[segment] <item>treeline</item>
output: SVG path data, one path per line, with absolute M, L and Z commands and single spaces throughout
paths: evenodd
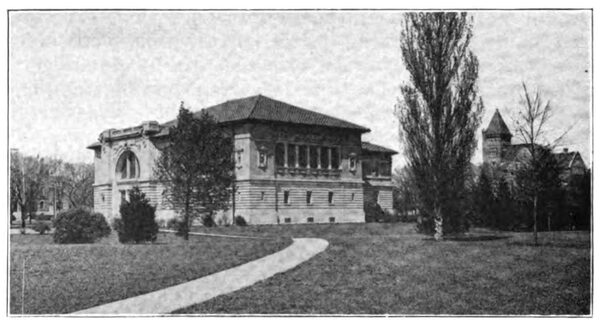
M 531 169 L 502 170 L 485 164 L 474 168 L 467 178 L 467 192 L 464 198 L 456 202 L 458 213 L 454 218 L 462 221 L 467 228 L 473 226 L 512 231 L 531 231 L 533 227 L 532 211 L 534 203 L 527 197 L 532 183 Z M 591 177 L 589 169 L 582 175 L 570 175 L 567 179 L 561 180 L 560 171 L 555 162 L 544 164 L 536 176 L 538 180 L 535 184 L 541 190 L 537 205 L 537 230 L 586 230 L 590 228 L 591 206 Z M 414 221 L 418 223 L 427 218 L 420 207 L 419 200 L 415 192 L 412 178 L 408 168 L 396 170 L 393 178 L 395 183 L 394 196 L 394 208 L 402 221 Z
M 27 217 L 38 210 L 38 200 L 46 199 L 55 194 L 57 204 L 63 201 L 67 202 L 69 208 L 78 207 L 93 207 L 93 194 L 94 168 L 92 164 L 82 163 L 69 163 L 59 159 L 36 156 L 21 155 L 17 150 L 11 150 L 10 159 L 10 209 L 11 215 L 21 209 L 23 217 Z

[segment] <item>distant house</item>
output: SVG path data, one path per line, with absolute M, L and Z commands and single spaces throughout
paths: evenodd
M 361 141 L 362 134 L 369 132 L 368 128 L 263 96 L 256 96 L 232 100 L 204 109 L 217 120 L 226 134 L 234 139 L 234 149 L 236 188 L 229 209 L 217 217 L 230 223 L 234 216 L 241 215 L 250 224 L 365 222 L 363 206 L 365 199 L 375 199 L 384 210 L 392 210 L 391 156 L 397 152 L 381 146 Z M 154 162 L 164 147 L 175 120 L 162 124 L 150 120 L 138 126 L 121 129 L 107 129 L 100 134 L 99 141 L 89 146 L 95 156 L 94 210 L 110 218 L 118 216 L 119 206 L 133 186 L 138 186 L 156 207 L 159 218 L 167 219 L 175 216 L 175 212 L 164 199 L 164 186 L 157 181 L 153 173 Z
M 483 162 L 493 167 L 498 168 L 503 171 L 509 176 L 513 175 L 522 161 L 526 161 L 530 154 L 529 148 L 527 144 L 511 144 L 512 135 L 498 110 L 497 109 L 487 128 L 482 131 L 483 139 Z M 554 154 L 561 169 L 560 178 L 564 185 L 568 184 L 572 177 L 577 176 L 582 176 L 585 172 L 587 168 L 579 152 L 569 150 L 564 147 L 563 152 Z

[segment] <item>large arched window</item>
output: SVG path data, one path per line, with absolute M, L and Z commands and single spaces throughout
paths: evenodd
M 134 153 L 130 151 L 127 151 L 122 154 L 117 163 L 116 173 L 118 178 L 123 179 L 127 179 L 138 178 L 140 173 L 139 172 L 139 162 L 137 158 Z

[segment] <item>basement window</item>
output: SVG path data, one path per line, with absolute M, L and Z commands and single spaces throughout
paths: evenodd
M 314 218 L 312 217 L 308 217 L 307 220 L 308 223 L 314 223 Z
M 291 223 L 291 218 L 284 218 L 284 223 Z
M 329 222 L 331 223 L 335 223 L 335 217 L 329 217 Z

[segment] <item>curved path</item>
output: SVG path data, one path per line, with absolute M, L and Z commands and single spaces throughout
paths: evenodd
M 293 240 L 292 245 L 280 251 L 242 265 L 178 285 L 138 296 L 86 309 L 73 313 L 78 315 L 97 314 L 167 314 L 179 309 L 203 302 L 220 295 L 225 294 L 247 287 L 281 272 L 291 269 L 326 249 L 329 244 L 326 240 L 315 238 L 299 238 Z

